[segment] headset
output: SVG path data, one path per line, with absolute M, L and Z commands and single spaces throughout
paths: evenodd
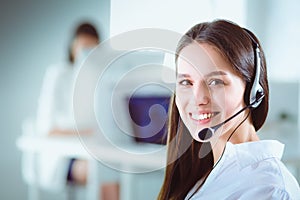
M 262 87 L 260 83 L 259 82 L 260 78 L 261 62 L 261 55 L 260 48 L 259 44 L 255 41 L 251 35 L 251 33 L 248 29 L 244 28 L 245 31 L 251 40 L 254 46 L 254 57 L 255 67 L 254 65 L 255 71 L 255 77 L 250 92 L 249 105 L 251 105 L 251 108 L 257 108 L 260 104 L 261 103 L 264 96 L 264 92 Z
M 223 122 L 216 125 L 212 127 L 202 129 L 198 134 L 198 138 L 199 138 L 201 142 L 209 142 L 212 137 L 218 129 L 226 123 L 234 118 L 242 112 L 248 108 L 253 109 L 257 108 L 261 103 L 265 95 L 264 96 L 264 91 L 259 81 L 260 80 L 261 66 L 261 56 L 260 47 L 259 45 L 254 39 L 251 35 L 252 33 L 248 30 L 245 28 L 243 28 L 245 32 L 248 36 L 252 42 L 254 51 L 254 61 L 255 75 L 253 83 L 250 91 L 249 98 L 249 104 L 236 113 L 232 116 L 227 119 Z

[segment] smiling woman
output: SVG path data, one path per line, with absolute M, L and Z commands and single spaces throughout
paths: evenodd
M 261 199 L 300 199 L 300 191 L 299 186 L 295 179 L 280 160 L 283 152 L 284 145 L 274 140 L 260 140 L 256 133 L 263 125 L 267 116 L 268 108 L 269 93 L 265 59 L 263 51 L 258 40 L 253 33 L 231 22 L 223 20 L 218 20 L 213 22 L 201 23 L 191 28 L 180 40 L 177 48 L 176 61 L 177 77 L 175 93 L 171 102 L 169 120 L 168 145 L 168 165 L 166 169 L 165 178 L 158 199 L 253 199 L 257 197 Z M 212 130 L 210 137 L 204 141 L 200 134 L 204 130 Z
M 184 48 L 181 52 L 181 57 L 179 57 L 177 62 L 178 82 L 176 89 L 176 102 L 181 118 L 194 138 L 199 141 L 198 134 L 199 130 L 217 123 L 229 117 L 237 110 L 242 108 L 246 105 L 243 101 L 243 92 L 245 87 L 245 83 L 218 51 L 212 45 L 194 43 Z M 231 128 L 231 130 L 222 130 L 228 133 L 232 132 L 234 121 L 232 121 L 225 126 Z M 237 121 L 245 117 L 248 113 L 244 113 L 245 116 L 239 116 L 240 119 L 234 119 Z M 205 57 L 205 55 L 210 55 L 206 61 L 200 57 L 206 58 Z M 199 57 L 196 53 L 204 53 L 204 55 Z M 180 78 L 183 73 L 186 78 Z M 182 58 L 188 59 L 189 63 Z M 188 82 L 188 84 L 183 84 L 184 82 Z M 251 123 L 249 119 L 247 123 Z

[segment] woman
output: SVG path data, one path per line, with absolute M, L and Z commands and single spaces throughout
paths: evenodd
M 73 90 L 76 74 L 88 53 L 100 43 L 100 39 L 97 29 L 91 24 L 86 22 L 78 25 L 75 30 L 72 36 L 69 48 L 68 62 L 58 65 L 52 66 L 47 70 L 39 101 L 37 120 L 38 132 L 45 135 L 77 135 L 76 125 L 74 121 L 73 110 Z M 65 187 L 66 183 L 78 185 L 85 185 L 87 182 L 88 162 L 85 160 L 75 158 L 70 160 L 65 158 L 51 157 L 48 156 L 42 156 L 40 159 L 42 163 L 42 174 L 41 183 L 46 188 L 54 190 L 58 190 Z M 112 182 L 114 183 L 104 183 L 101 190 L 102 194 L 101 199 L 119 199 L 118 195 L 119 187 L 118 183 Z M 92 126 L 88 123 L 86 124 L 79 129 L 81 135 L 93 133 Z
M 75 30 L 72 36 L 69 48 L 68 62 L 63 63 L 49 67 L 46 72 L 39 100 L 37 116 L 37 130 L 39 134 L 48 135 L 73 135 L 77 134 L 74 122 L 72 97 L 73 99 L 73 90 L 76 72 L 79 68 L 82 61 L 86 55 L 86 51 L 96 47 L 99 43 L 100 38 L 96 29 L 91 23 L 81 23 Z M 45 160 L 44 165 L 41 170 L 44 171 L 42 179 L 42 185 L 47 188 L 57 189 L 64 188 L 66 181 L 78 184 L 86 184 L 87 168 L 87 164 L 84 160 L 73 159 L 70 161 L 66 159 L 57 157 L 50 159 L 45 156 L 40 158 Z M 81 130 L 81 133 L 86 134 L 93 132 L 88 128 Z
M 179 42 L 176 52 L 176 62 L 177 72 L 176 90 L 171 102 L 169 121 L 168 150 L 168 164 L 163 185 L 160 192 L 158 199 L 252 199 L 256 198 L 263 199 L 300 199 L 300 190 L 297 182 L 280 160 L 283 152 L 283 145 L 276 141 L 260 141 L 256 133 L 262 126 L 267 116 L 269 95 L 265 58 L 259 42 L 253 33 L 231 22 L 223 20 L 218 20 L 208 23 L 201 23 L 191 28 Z
M 72 36 L 68 51 L 68 62 L 64 62 L 60 64 L 54 65 L 47 69 L 43 84 L 39 101 L 39 104 L 37 116 L 39 132 L 52 135 L 59 134 L 64 134 L 64 135 L 76 133 L 73 114 L 73 100 L 72 102 L 73 94 L 73 88 L 77 70 L 79 70 L 81 63 L 86 57 L 89 51 L 94 48 L 99 44 L 100 40 L 97 30 L 92 24 L 86 23 L 82 23 L 77 27 Z M 86 133 L 91 131 L 85 130 Z

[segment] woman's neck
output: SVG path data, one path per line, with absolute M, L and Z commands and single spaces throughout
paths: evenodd
M 231 134 L 233 133 L 228 133 L 216 139 L 217 141 L 212 142 L 211 144 L 214 157 L 214 163 L 215 165 L 220 158 L 222 154 L 225 149 L 226 144 L 228 141 L 234 144 L 244 143 L 246 142 L 259 141 L 259 137 L 257 135 L 254 127 L 250 120 L 249 116 L 248 119 L 240 126 L 237 129 L 233 134 L 231 137 Z M 230 140 L 229 138 L 230 136 Z

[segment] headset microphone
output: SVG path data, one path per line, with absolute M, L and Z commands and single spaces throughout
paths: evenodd
M 223 122 L 212 127 L 202 129 L 198 134 L 199 139 L 203 142 L 207 142 L 213 136 L 217 130 L 218 129 L 226 123 L 234 118 L 242 112 L 248 108 L 253 108 L 254 105 L 258 103 L 263 99 L 264 95 L 265 94 L 261 94 L 263 95 L 258 98 L 251 104 L 243 108 L 239 111 L 229 118 L 227 119 Z
M 202 129 L 198 134 L 198 138 L 199 138 L 201 142 L 208 142 L 212 137 L 218 129 L 226 123 L 234 118 L 242 112 L 248 108 L 253 109 L 258 107 L 262 101 L 265 95 L 262 87 L 259 82 L 260 77 L 261 59 L 259 45 L 253 38 L 250 31 L 246 29 L 244 29 L 247 34 L 253 43 L 255 47 L 254 48 L 255 51 L 254 56 L 255 62 L 255 76 L 252 87 L 251 88 L 249 101 L 249 105 L 243 108 L 235 114 L 227 119 L 223 122 L 212 127 Z

